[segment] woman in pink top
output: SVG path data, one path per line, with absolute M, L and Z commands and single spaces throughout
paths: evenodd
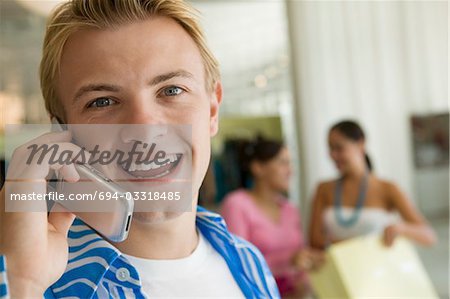
M 275 141 L 264 140 L 260 138 L 246 147 L 243 162 L 244 166 L 249 172 L 253 179 L 253 186 L 250 190 L 240 189 L 227 195 L 222 206 L 222 214 L 231 232 L 249 241 L 259 248 L 271 269 L 283 297 L 290 296 L 300 297 L 308 293 L 308 286 L 304 271 L 318 266 L 322 259 L 321 253 L 306 249 L 297 208 L 282 195 L 288 190 L 291 171 L 289 152 L 283 144 Z

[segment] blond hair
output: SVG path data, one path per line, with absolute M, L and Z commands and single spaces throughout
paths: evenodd
M 184 28 L 198 47 L 204 63 L 207 91 L 213 91 L 215 83 L 220 80 L 220 76 L 218 63 L 206 43 L 203 32 L 199 24 L 197 11 L 183 0 L 71 0 L 58 6 L 49 18 L 43 46 L 43 55 L 40 67 L 40 78 L 41 88 L 47 111 L 53 116 L 64 119 L 64 112 L 61 102 L 58 98 L 56 88 L 62 54 L 65 43 L 73 33 L 86 28 L 107 29 L 117 28 L 118 26 L 147 19 L 152 16 L 162 16 L 171 18 Z

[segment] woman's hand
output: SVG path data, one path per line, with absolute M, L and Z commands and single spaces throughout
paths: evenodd
M 294 258 L 294 265 L 302 271 L 315 271 L 319 269 L 323 264 L 325 261 L 325 255 L 323 251 L 311 249 L 312 248 L 304 248 L 297 253 Z
M 388 226 L 384 229 L 383 238 L 383 242 L 385 246 L 390 247 L 392 246 L 394 242 L 396 237 L 401 234 L 402 230 L 402 226 L 401 223 L 396 223 L 398 224 L 393 224 Z
M 393 245 L 395 238 L 399 236 L 403 236 L 409 239 L 420 243 L 424 245 L 431 245 L 438 241 L 432 228 L 426 224 L 416 224 L 401 222 L 385 227 L 383 235 L 383 243 L 389 247 Z

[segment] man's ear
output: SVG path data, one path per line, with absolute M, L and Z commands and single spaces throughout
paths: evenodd
M 216 82 L 214 87 L 214 91 L 211 97 L 210 108 L 210 133 L 211 137 L 216 135 L 218 131 L 219 123 L 219 108 L 222 101 L 223 92 L 222 87 L 221 81 L 217 81 L 219 82 Z

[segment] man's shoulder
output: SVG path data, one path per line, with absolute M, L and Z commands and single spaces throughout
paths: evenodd
M 68 262 L 64 273 L 46 292 L 46 299 L 51 294 L 55 297 L 69 297 L 75 294 L 79 297 L 84 298 L 90 298 L 99 288 L 100 282 L 108 271 L 111 271 L 111 267 L 120 255 L 119 250 L 109 243 L 100 235 L 81 220 L 76 218 L 69 230 L 68 235 L 68 241 L 69 249 Z

